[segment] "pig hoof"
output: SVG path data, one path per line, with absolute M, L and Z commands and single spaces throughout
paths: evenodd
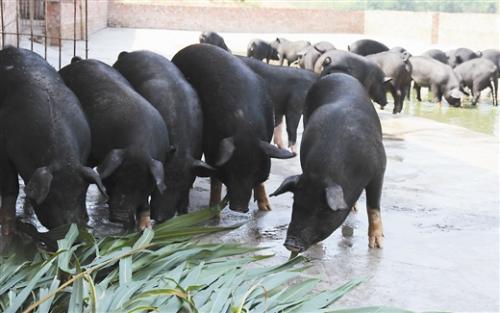
M 266 211 L 272 211 L 271 206 L 268 200 L 267 199 L 263 201 L 258 201 L 258 206 L 259 210 Z
M 369 236 L 369 248 L 383 248 L 383 241 L 384 237 L 383 234 L 381 235 L 377 235 Z

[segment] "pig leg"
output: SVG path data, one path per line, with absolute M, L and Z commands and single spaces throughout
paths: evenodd
M 139 231 L 143 231 L 146 228 L 151 228 L 152 226 L 151 220 L 150 217 L 150 210 L 147 204 L 145 204 L 138 208 L 137 219 L 137 226 Z
M 284 61 L 284 57 L 285 56 L 279 55 L 279 65 L 282 66 L 283 66 Z
M 367 206 L 367 212 L 369 225 L 368 229 L 369 247 L 372 248 L 383 248 L 383 241 L 384 237 L 383 232 L 383 227 L 380 210 L 380 200 L 382 188 L 382 183 L 383 179 L 376 179 L 369 184 L 366 188 Z
M 302 112 L 296 108 L 299 106 L 297 102 L 292 102 L 288 107 L 286 114 L 286 128 L 288 136 L 288 145 L 291 151 L 295 154 L 297 153 L 296 143 L 297 139 L 297 130 L 300 119 Z
M 282 133 L 283 123 L 283 116 L 281 115 L 278 116 L 278 113 L 276 113 L 275 122 L 274 135 L 273 133 L 274 138 L 273 140 L 274 144 L 278 146 L 281 150 L 282 149 L 285 147 L 283 143 Z
M 407 95 L 407 90 L 406 86 L 402 86 L 400 92 L 400 102 L 399 106 L 398 113 L 401 113 L 404 103 L 404 101 Z
M 472 104 L 472 105 L 476 105 L 480 97 L 480 94 L 481 92 L 479 84 L 476 83 L 475 82 L 471 91 L 473 95 Z
M 221 182 L 214 178 L 210 178 L 210 197 L 209 206 L 211 207 L 217 205 L 221 202 L 222 184 Z
M 498 106 L 498 77 L 493 77 L 492 81 L 493 89 L 493 104 L 496 106 Z
M 180 195 L 178 201 L 177 207 L 177 211 L 178 215 L 188 214 L 189 198 L 189 187 L 181 187 L 180 190 Z
M 432 93 L 434 98 L 434 102 L 438 102 L 440 103 L 442 99 L 442 94 L 440 89 L 438 85 L 432 84 L 430 90 L 431 88 L 431 93 Z
M 258 205 L 259 210 L 266 211 L 271 211 L 271 207 L 270 204 L 269 199 L 266 192 L 264 183 L 260 183 L 257 187 L 254 188 L 254 200 L 256 200 Z
M 2 226 L 2 235 L 11 235 L 14 231 L 16 212 L 16 201 L 19 190 L 18 176 L 13 165 L 8 160 L 0 160 L 0 196 L 1 200 L 0 215 L 0 223 Z
M 399 100 L 399 95 L 396 89 L 392 83 L 391 81 L 391 83 L 387 85 L 387 88 L 393 98 L 394 107 L 393 108 L 393 114 L 395 114 L 398 112 L 399 104 L 400 98 Z M 382 109 L 383 109 L 382 105 L 381 108 Z
M 405 86 L 405 91 L 407 100 L 409 100 L 410 102 L 411 98 L 411 80 L 409 84 Z
M 416 97 L 417 101 L 421 102 L 422 101 L 421 98 L 421 87 L 416 83 L 414 83 L 414 88 L 416 92 Z

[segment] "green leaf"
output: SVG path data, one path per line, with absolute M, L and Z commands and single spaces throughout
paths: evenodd
M 14 313 L 18 311 L 18 310 L 24 303 L 42 277 L 48 272 L 52 265 L 56 257 L 56 255 L 44 263 L 44 264 L 36 273 L 34 277 L 30 279 L 27 285 L 15 298 L 10 301 L 11 305 L 4 313 Z
M 77 238 L 79 233 L 78 228 L 75 224 L 71 224 L 70 228 L 66 235 L 63 239 L 57 241 L 60 253 L 58 257 L 58 267 L 63 271 L 70 274 L 75 274 L 75 269 L 69 268 L 70 261 L 74 251 L 75 251 L 78 246 L 74 247 L 74 243 Z
M 132 280 L 132 256 L 126 256 L 128 257 L 124 257 L 119 260 L 119 284 L 120 286 L 124 285 L 128 283 Z M 131 249 L 127 247 L 123 248 L 122 248 L 121 252 L 124 253 L 131 251 Z
M 83 312 L 84 304 L 84 278 L 82 277 L 77 279 L 73 282 L 71 290 L 71 294 L 68 306 L 68 308 L 70 308 L 72 312 L 77 313 Z M 81 269 L 78 263 L 77 262 L 76 270 L 76 274 L 80 273 Z
M 40 293 L 39 298 L 40 299 L 44 297 L 50 293 L 56 290 L 59 286 L 60 282 L 56 275 L 54 278 L 50 286 L 50 288 L 44 288 L 40 289 Z M 50 308 L 55 296 L 52 296 L 38 307 L 37 313 L 48 313 L 50 312 Z

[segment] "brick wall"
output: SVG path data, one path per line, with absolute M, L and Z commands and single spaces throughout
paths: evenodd
M 271 33 L 282 32 L 336 33 L 362 33 L 364 29 L 364 12 L 340 12 L 331 10 L 311 9 L 240 7 L 187 6 L 163 4 L 158 2 L 147 4 L 136 1 L 126 2 L 114 0 L 109 3 L 108 20 L 108 25 L 112 27 L 155 28 L 186 30 L 201 30 L 249 32 L 267 32 Z
M 5 25 L 4 30 L 7 33 L 16 33 L 16 0 L 4 0 L 3 3 L 4 25 Z M 7 44 L 15 45 L 17 41 L 17 37 L 14 35 L 5 35 L 5 38 L 1 38 L 2 34 L 0 32 L 0 41 L 4 43 L 4 45 L 9 45 Z

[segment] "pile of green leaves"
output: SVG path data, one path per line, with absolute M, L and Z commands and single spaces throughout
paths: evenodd
M 225 312 L 327 312 L 333 303 L 359 284 L 361 280 L 354 280 L 334 289 L 321 292 L 314 291 L 319 279 L 308 277 L 301 273 L 305 270 L 302 257 L 296 257 L 281 265 L 265 267 L 257 262 L 269 257 L 255 254 L 260 249 L 237 244 L 222 244 L 202 243 L 192 237 L 230 230 L 235 227 L 198 226 L 220 214 L 216 208 L 209 208 L 175 218 L 141 233 L 110 237 L 97 240 L 86 230 L 72 225 L 63 239 L 57 241 L 57 252 L 38 251 L 33 259 L 21 262 L 14 256 L 0 258 L 0 311 L 5 313 L 24 312 Z

